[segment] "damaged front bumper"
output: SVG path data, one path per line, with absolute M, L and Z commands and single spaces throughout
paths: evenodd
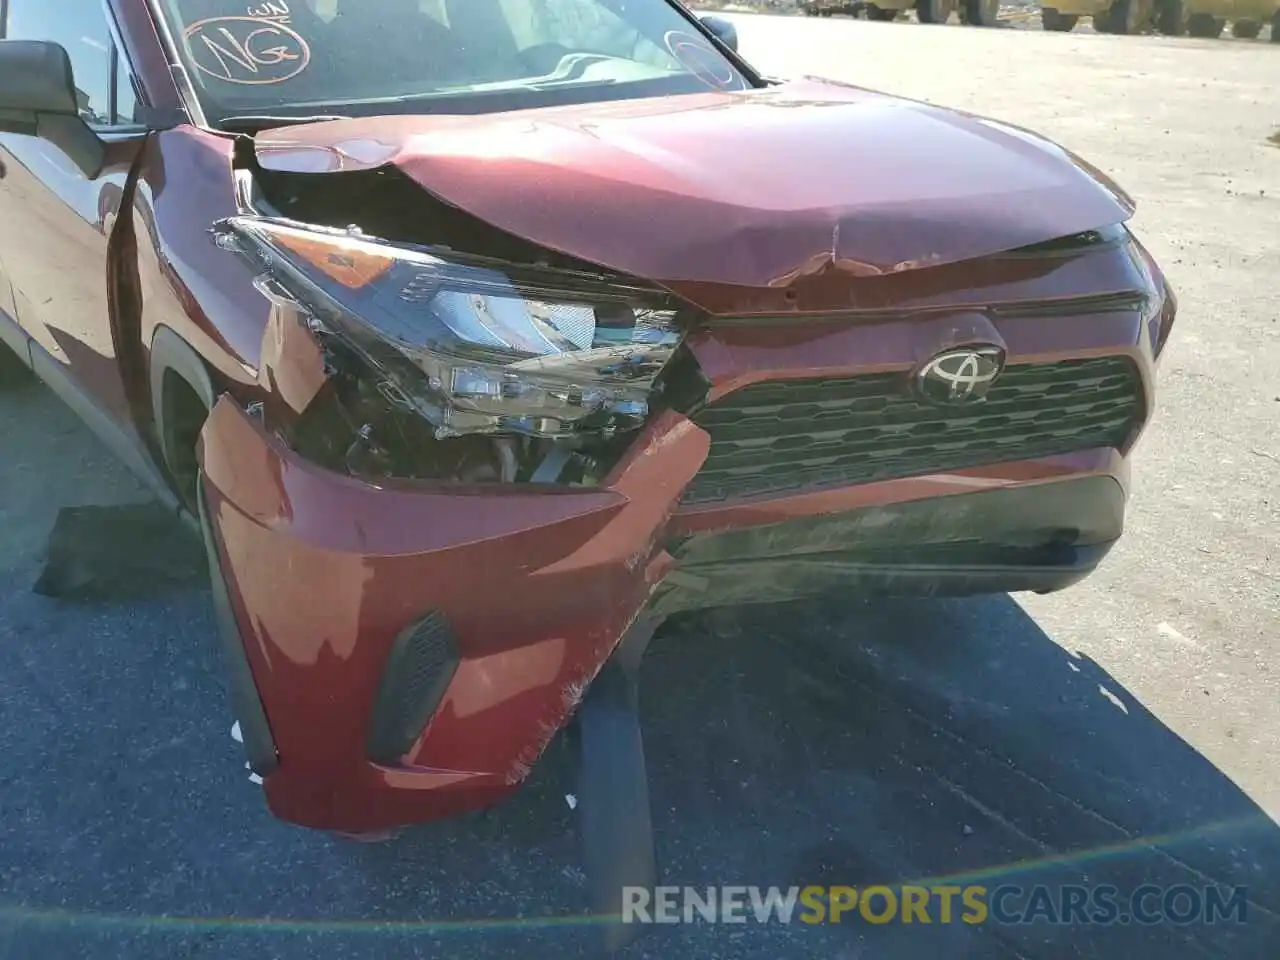
M 208 534 L 226 587 L 223 632 L 239 640 L 247 669 L 231 670 L 234 704 L 273 812 L 282 819 L 317 828 L 362 832 L 441 817 L 492 803 L 522 781 L 673 563 L 658 539 L 680 494 L 706 457 L 708 437 L 679 414 L 661 415 L 615 470 L 604 488 L 583 491 L 527 486 L 377 486 L 322 471 L 287 450 L 227 398 L 218 403 L 204 431 L 202 487 Z M 395 736 L 378 741 L 377 730 L 394 732 L 416 713 L 430 722 L 404 740 L 402 757 L 385 755 Z M 417 683 L 386 676 L 390 669 L 425 679 Z
M 285 447 L 229 399 L 221 400 L 204 430 L 202 485 L 206 535 L 218 583 L 235 712 L 272 811 L 282 819 L 317 828 L 359 833 L 442 817 L 495 803 L 520 783 L 632 625 L 692 608 L 860 589 L 932 593 L 1061 588 L 1089 573 L 1121 531 L 1126 465 L 1117 450 L 1100 450 L 920 478 L 690 509 L 679 500 L 708 457 L 709 434 L 678 412 L 657 416 L 599 488 L 577 489 L 532 485 L 369 484 L 317 468 Z M 1071 528 L 1071 536 L 1056 544 L 1044 518 Z M 970 530 L 976 542 L 956 547 L 959 530 Z

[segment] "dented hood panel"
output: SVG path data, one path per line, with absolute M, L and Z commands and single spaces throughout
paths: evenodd
M 1118 222 L 1133 214 L 1131 200 L 1096 170 L 1041 137 L 1005 124 L 826 81 L 804 80 L 746 93 L 719 93 L 471 116 L 412 116 L 347 120 L 266 131 L 256 138 L 260 164 L 271 170 L 315 173 L 368 169 L 393 164 L 438 198 L 496 227 L 542 246 L 628 274 L 657 281 L 697 281 L 767 287 L 831 269 L 870 276 L 975 258 Z

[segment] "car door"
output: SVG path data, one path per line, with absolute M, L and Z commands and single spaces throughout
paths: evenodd
M 16 320 L 32 340 L 32 357 L 38 373 L 87 417 L 103 414 L 132 434 L 132 424 L 112 332 L 108 286 L 108 248 L 131 170 L 146 137 L 145 127 L 134 122 L 140 100 L 108 9 L 102 0 L 7 0 L 1 6 L 5 39 L 54 41 L 64 46 L 70 57 L 83 118 L 108 146 L 101 173 L 89 178 L 60 149 L 48 141 L 20 134 L 0 133 L 0 261 L 11 289 Z M 73 398 L 62 389 L 68 385 L 77 393 Z

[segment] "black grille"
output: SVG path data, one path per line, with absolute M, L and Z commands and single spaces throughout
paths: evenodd
M 394 642 L 386 664 L 375 703 L 367 739 L 367 755 L 377 762 L 392 764 L 409 751 L 436 710 L 457 669 L 459 658 L 451 629 L 443 615 L 433 612 L 403 631 Z
M 847 378 L 768 382 L 745 387 L 700 410 L 693 419 L 712 436 L 706 464 L 684 493 L 683 503 L 701 503 L 770 493 L 922 475 L 973 466 L 1124 444 L 1144 411 L 1141 386 L 1135 366 L 1125 358 L 1109 358 L 1008 366 L 983 403 L 950 407 L 930 405 L 912 396 L 905 374 L 878 374 Z

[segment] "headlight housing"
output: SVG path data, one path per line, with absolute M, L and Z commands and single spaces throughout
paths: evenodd
M 1159 360 L 1167 343 L 1177 312 L 1177 297 L 1167 278 L 1147 249 L 1126 226 L 1127 250 L 1142 278 L 1145 294 L 1142 320 L 1147 330 L 1154 360 Z
M 301 309 L 316 333 L 338 337 L 368 365 L 386 402 L 427 419 L 438 439 L 477 434 L 521 434 L 534 437 L 559 438 L 635 428 L 646 418 L 655 381 L 679 344 L 678 304 L 662 292 L 585 273 L 520 266 L 434 249 L 396 245 L 367 238 L 356 230 L 338 231 L 264 217 L 238 216 L 214 225 L 215 243 L 246 258 L 257 272 L 257 286 L 267 298 Z

